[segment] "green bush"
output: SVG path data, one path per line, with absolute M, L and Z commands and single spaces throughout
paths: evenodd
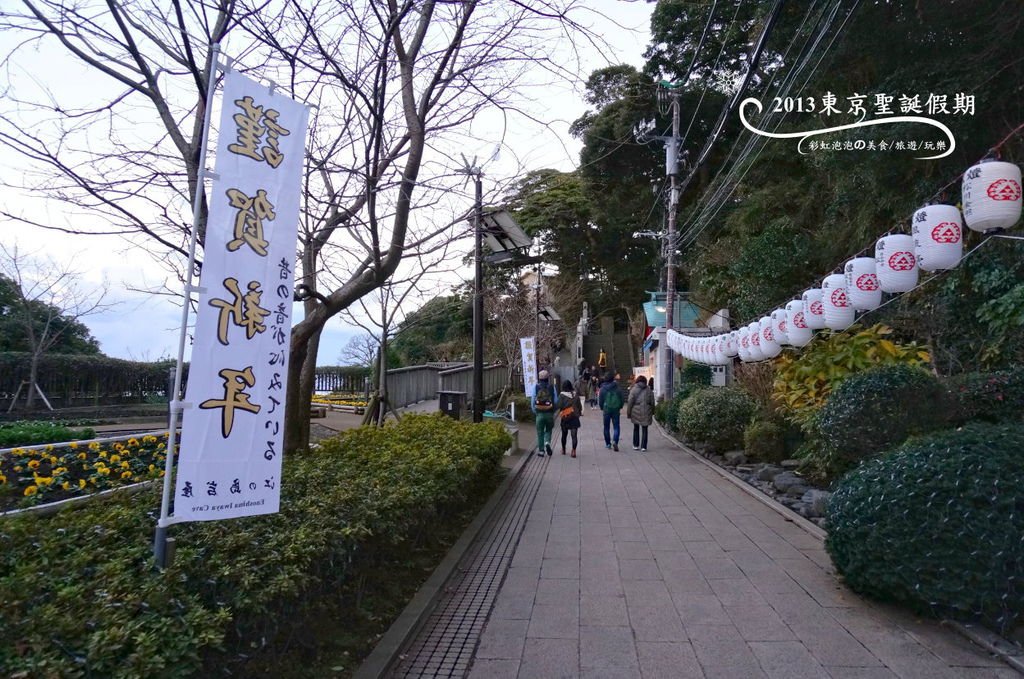
M 956 420 L 961 423 L 976 420 L 981 420 L 995 422 L 1019 420 L 1024 416 L 1024 368 L 1019 368 L 988 373 L 968 373 L 956 376 L 948 380 L 947 386 L 954 405 Z
M 17 421 L 0 425 L 0 448 L 4 448 L 90 439 L 95 437 L 95 430 L 87 428 L 76 431 L 71 429 L 63 423 L 59 422 L 25 421 Z
M 753 461 L 777 463 L 786 458 L 785 433 L 784 427 L 774 420 L 758 420 L 752 422 L 745 430 L 743 436 L 743 445 L 746 456 Z
M 710 366 L 703 364 L 690 362 L 685 365 L 681 372 L 680 381 L 676 391 L 676 399 L 677 401 L 687 398 L 697 391 L 711 385 L 711 377 L 712 375 Z
M 757 408 L 756 403 L 745 391 L 729 387 L 702 389 L 680 402 L 678 413 L 678 430 L 689 441 L 709 443 L 715 450 L 722 451 L 741 447 L 743 443 L 743 435 Z
M 678 401 L 675 399 L 663 399 L 655 405 L 654 418 L 668 430 L 674 432 L 676 429 L 676 417 L 678 410 Z
M 515 413 L 516 421 L 521 422 L 530 422 L 534 421 L 534 414 L 531 409 L 530 398 L 524 394 L 516 394 L 510 399 L 515 405 Z
M 940 428 L 948 422 L 948 408 L 943 388 L 938 379 L 923 369 L 903 364 L 894 364 L 874 368 L 852 375 L 836 388 L 810 424 L 811 443 L 808 449 L 812 451 L 807 461 L 810 473 L 827 481 L 833 480 L 868 457 L 898 445 L 911 436 Z
M 410 415 L 383 429 L 359 428 L 323 442 L 319 450 L 285 459 L 280 513 L 237 520 L 184 524 L 174 528 L 178 551 L 173 565 L 164 574 L 153 572 L 150 549 L 160 489 L 102 500 L 49 517 L 22 516 L 0 520 L 0 674 L 32 676 L 179 677 L 202 675 L 214 652 L 224 650 L 234 658 L 286 637 L 292 625 L 367 569 L 375 569 L 374 556 L 384 545 L 413 544 L 439 526 L 474 493 L 493 487 L 501 457 L 512 441 L 501 424 L 457 422 L 440 415 Z
M 875 598 L 907 604 L 919 610 L 956 618 L 978 620 L 1004 631 L 1024 614 L 1024 588 L 1020 579 L 1024 569 L 1024 488 L 1024 425 L 972 424 L 960 430 L 943 432 L 912 440 L 892 454 L 868 462 L 842 479 L 830 501 L 827 515 L 829 534 L 825 545 L 850 588 Z

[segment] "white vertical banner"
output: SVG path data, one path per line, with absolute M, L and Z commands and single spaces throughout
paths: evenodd
M 535 337 L 520 338 L 525 392 L 527 396 L 532 396 L 537 382 L 537 377 L 535 347 Z
M 280 495 L 283 435 L 297 232 L 308 113 L 307 107 L 233 71 L 225 74 L 216 159 L 216 178 L 212 185 L 199 297 L 178 460 L 173 514 L 175 522 L 223 519 L 278 512 Z

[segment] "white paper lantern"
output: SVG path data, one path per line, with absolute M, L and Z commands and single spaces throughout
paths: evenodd
M 750 356 L 752 361 L 760 361 L 766 358 L 761 346 L 761 330 L 759 321 L 753 321 L 748 327 L 750 334 Z
M 747 363 L 750 359 L 749 350 L 749 332 L 745 326 L 737 330 L 736 333 L 737 340 L 736 344 L 740 360 Z
M 786 304 L 787 330 L 787 334 L 790 344 L 796 347 L 802 347 L 807 345 L 811 340 L 814 332 L 808 327 L 805 316 L 804 307 L 804 302 L 801 300 L 794 300 Z
M 963 182 L 963 215 L 967 226 L 973 230 L 981 232 L 1010 228 L 1020 219 L 1022 208 L 1022 177 L 1020 167 L 1012 163 L 996 161 L 983 161 L 965 172 Z
M 776 341 L 781 345 L 790 344 L 788 337 L 788 332 L 786 311 L 783 307 L 772 312 L 771 315 L 773 326 L 772 326 Z
M 764 316 L 760 322 L 760 346 L 765 358 L 773 358 L 777 356 L 781 353 L 781 346 L 775 338 L 773 326 L 774 324 L 771 316 Z
M 848 293 L 845 284 L 845 274 L 833 274 L 824 278 L 821 289 L 823 296 L 822 302 L 824 307 L 825 325 L 832 330 L 843 330 L 849 327 L 854 321 L 855 315 L 853 307 L 849 303 Z
M 915 245 L 915 252 L 919 268 L 926 271 L 948 270 L 956 267 L 962 257 L 963 245 L 962 221 L 960 212 L 956 206 L 938 204 L 922 207 L 915 212 L 912 221 L 912 233 Z
M 881 290 L 890 293 L 906 292 L 914 288 L 917 284 L 919 271 L 914 250 L 914 240 L 912 236 L 903 234 L 887 235 L 877 241 L 875 253 L 876 272 Z
M 882 292 L 877 278 L 875 260 L 869 257 L 858 257 L 847 262 L 844 268 L 845 284 L 850 304 L 854 310 L 869 310 L 877 308 L 881 303 Z
M 813 288 L 804 292 L 802 296 L 802 300 L 804 304 L 805 321 L 809 329 L 816 330 L 826 328 L 825 324 L 823 300 L 823 294 L 821 288 Z
M 719 365 L 726 365 L 730 363 L 731 359 L 727 353 L 727 348 L 728 340 L 726 335 L 721 335 L 717 337 L 716 350 L 716 363 Z
M 737 335 L 736 331 L 731 331 L 726 336 L 725 354 L 730 360 L 738 355 L 737 339 Z

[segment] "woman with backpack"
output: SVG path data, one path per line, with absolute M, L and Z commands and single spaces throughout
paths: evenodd
M 538 380 L 535 386 L 534 392 L 531 396 L 531 408 L 535 415 L 537 438 L 537 455 L 542 456 L 546 454 L 550 456 L 553 452 L 550 444 L 554 424 L 555 404 L 554 388 L 549 381 L 549 374 L 547 370 L 541 370 L 538 375 Z
M 582 403 L 579 396 L 573 389 L 571 381 L 565 380 L 562 386 L 562 390 L 559 395 L 559 403 L 561 438 L 561 454 L 566 455 L 567 436 L 571 433 L 572 442 L 571 457 L 576 459 L 578 442 L 578 430 L 581 425 L 580 417 L 582 416 Z
M 629 393 L 626 403 L 626 415 L 633 424 L 633 450 L 647 451 L 648 429 L 652 422 L 655 403 L 653 392 L 648 388 L 646 377 L 641 375 L 637 379 L 635 384 Z

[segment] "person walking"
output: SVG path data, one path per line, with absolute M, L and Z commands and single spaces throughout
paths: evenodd
M 620 388 L 614 377 L 614 373 L 609 371 L 601 388 L 599 396 L 599 406 L 603 412 L 603 430 L 606 447 L 618 451 L 618 443 L 620 435 L 620 412 L 624 404 L 624 399 Z M 612 431 L 610 435 L 610 424 Z
M 601 386 L 601 378 L 598 370 L 596 366 L 592 366 L 590 380 L 590 388 L 589 392 L 590 400 L 591 409 L 597 409 L 599 391 Z
M 633 424 L 633 450 L 646 451 L 648 440 L 648 428 L 652 423 L 655 404 L 653 393 L 648 387 L 646 377 L 641 375 L 637 378 L 636 382 L 630 391 L 626 401 L 626 416 Z
M 549 380 L 549 374 L 547 370 L 541 370 L 538 375 L 538 380 L 531 398 L 531 408 L 535 415 L 535 419 L 537 439 L 537 455 L 542 456 L 546 453 L 549 457 L 553 452 L 550 444 L 554 425 L 555 401 L 555 391 Z
M 566 454 L 567 437 L 571 434 L 572 443 L 571 458 L 577 458 L 578 436 L 578 430 L 581 424 L 582 410 L 582 403 L 579 396 L 574 390 L 571 382 L 567 379 L 562 386 L 562 390 L 559 395 L 559 406 L 561 437 L 561 451 L 562 455 Z

